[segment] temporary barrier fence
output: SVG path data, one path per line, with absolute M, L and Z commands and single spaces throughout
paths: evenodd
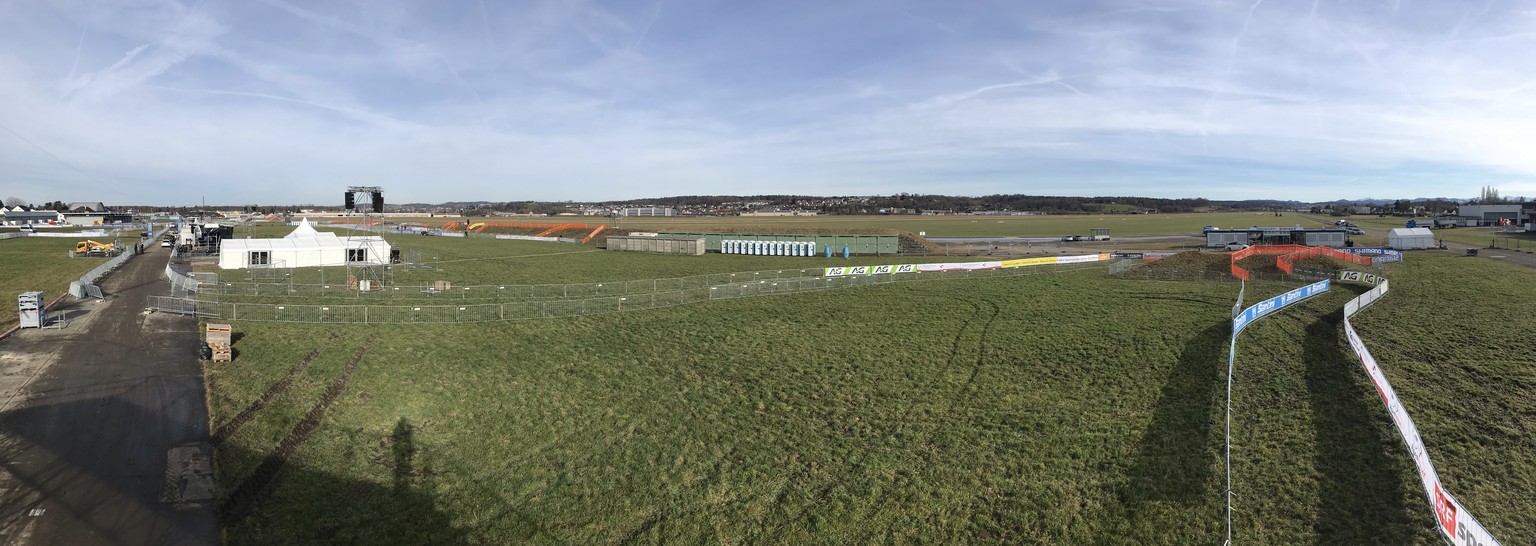
M 804 268 L 709 274 L 672 278 L 553 284 L 531 284 L 456 285 L 442 291 L 429 284 L 403 284 L 387 285 L 375 291 L 360 292 L 350 287 L 343 275 L 338 275 L 336 282 L 323 284 L 284 282 L 261 282 L 241 281 L 227 278 L 219 283 L 203 283 L 200 294 L 205 297 L 230 296 L 319 297 L 385 300 L 413 300 L 430 301 L 443 299 L 505 301 L 571 299 L 652 293 L 660 291 L 693 289 L 751 280 L 772 280 L 822 276 L 822 268 Z
M 1324 256 L 1359 265 L 1374 265 L 1371 258 L 1344 252 L 1328 247 L 1310 247 L 1305 249 L 1283 254 L 1276 259 L 1276 267 L 1286 273 L 1292 273 L 1295 262 L 1319 256 Z
M 1482 524 L 1444 488 L 1415 425 L 1379 366 L 1349 321 L 1351 317 L 1377 300 L 1388 291 L 1389 283 L 1383 279 L 1379 285 L 1347 303 L 1344 308 L 1344 327 L 1347 340 L 1382 399 L 1417 469 L 1423 491 L 1436 519 L 1436 530 L 1453 546 L 1496 546 L 1500 544 Z
M 568 299 L 510 301 L 495 303 L 467 303 L 403 305 L 374 305 L 315 303 L 271 303 L 189 300 L 183 306 L 194 306 L 200 315 L 232 320 L 350 323 L 407 323 L 474 322 L 536 319 L 606 314 L 752 296 L 798 293 L 923 280 L 971 279 L 1028 275 L 1102 268 L 1097 264 L 1070 264 L 1058 267 L 972 270 L 953 270 L 941 272 L 830 277 L 816 276 L 769 278 L 746 274 L 724 275 L 715 278 L 726 282 L 711 285 L 671 289 L 663 285 L 651 292 Z

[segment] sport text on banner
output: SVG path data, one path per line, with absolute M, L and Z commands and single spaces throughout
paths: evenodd
M 1324 280 L 1279 295 L 1257 303 L 1245 309 L 1233 319 L 1233 329 L 1234 335 L 1254 320 L 1309 297 L 1329 291 L 1330 281 Z

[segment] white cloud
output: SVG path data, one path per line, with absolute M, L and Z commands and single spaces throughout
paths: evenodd
M 34 200 L 93 199 L 126 181 L 125 200 L 185 202 L 212 189 L 231 202 L 331 202 L 340 186 L 363 183 L 388 185 L 392 201 L 595 199 L 691 193 L 1111 193 L 1228 198 L 1474 195 L 1477 187 L 1536 179 L 1536 76 L 1530 6 L 1358 5 L 1175 1 L 1039 4 L 1026 7 L 831 5 L 789 7 L 702 1 L 605 4 L 551 0 L 523 4 L 387 1 L 350 4 L 269 1 L 261 3 L 75 5 L 17 4 L 0 23 L 0 121 L 49 153 L 0 132 L 0 185 Z M 1338 180 L 1404 182 L 1356 190 Z

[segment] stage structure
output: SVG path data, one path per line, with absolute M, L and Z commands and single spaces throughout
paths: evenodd
M 367 193 L 371 198 L 372 207 L 371 212 L 376 213 L 382 213 L 384 202 L 382 188 L 375 186 L 349 186 L 345 194 L 344 208 L 348 211 L 356 211 L 356 206 L 355 195 L 361 193 Z

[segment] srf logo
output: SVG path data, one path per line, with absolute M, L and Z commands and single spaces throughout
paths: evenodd
M 1457 531 L 1456 520 L 1457 515 L 1455 506 L 1450 500 L 1442 491 L 1437 482 L 1434 489 L 1435 497 L 1434 509 L 1438 520 L 1447 536 L 1455 536 Z

